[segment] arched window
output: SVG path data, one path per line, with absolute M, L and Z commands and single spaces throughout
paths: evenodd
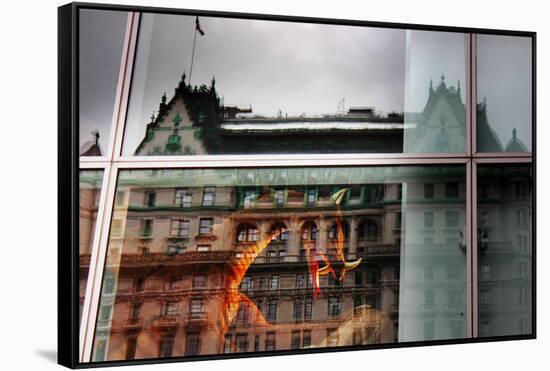
M 364 219 L 360 224 L 358 230 L 358 237 L 360 238 L 377 239 L 378 237 L 378 226 L 377 222 L 371 219 Z
M 366 221 L 366 237 L 370 239 L 374 239 L 378 238 L 378 226 L 376 222 L 370 219 Z
M 334 240 L 338 239 L 338 223 L 333 223 L 329 229 L 328 234 L 328 239 L 330 240 Z M 344 237 L 344 240 L 348 240 L 349 236 L 349 227 L 347 221 L 343 221 L 340 223 Z
M 258 230 L 254 225 L 250 224 L 241 224 L 238 229 L 237 234 L 237 242 L 254 242 L 258 240 Z
M 272 226 L 270 232 L 270 233 L 272 237 L 272 241 L 280 241 L 282 242 L 287 240 L 288 238 L 288 231 L 285 224 L 281 222 L 275 222 Z
M 313 221 L 309 221 L 305 223 L 304 224 L 301 231 L 301 236 L 302 240 L 307 241 L 309 240 L 314 241 L 317 239 L 318 230 L 316 225 Z

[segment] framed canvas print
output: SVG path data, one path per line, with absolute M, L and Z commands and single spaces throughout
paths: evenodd
M 535 33 L 527 32 L 190 10 L 73 3 L 59 7 L 59 363 L 72 368 L 292 354 L 535 338 L 536 332 L 535 299 Z

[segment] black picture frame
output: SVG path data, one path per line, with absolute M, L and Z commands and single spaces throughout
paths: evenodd
M 84 368 L 193 361 L 286 355 L 319 353 L 456 344 L 470 344 L 514 340 L 537 339 L 536 293 L 536 267 L 537 261 L 536 236 L 537 173 L 536 156 L 536 32 L 462 27 L 340 19 L 230 12 L 89 3 L 76 2 L 58 7 L 58 302 L 58 363 L 69 368 Z M 533 116 L 532 139 L 533 189 L 533 205 L 532 222 L 533 228 L 532 291 L 533 329 L 532 334 L 522 335 L 409 342 L 386 344 L 343 346 L 335 348 L 320 348 L 255 352 L 147 359 L 80 363 L 79 358 L 79 257 L 78 253 L 79 235 L 79 197 L 78 193 L 79 161 L 78 53 L 78 12 L 82 9 L 111 10 L 199 16 L 211 16 L 229 18 L 293 22 L 303 22 L 333 25 L 367 26 L 371 27 L 483 34 L 532 37 L 532 100 Z

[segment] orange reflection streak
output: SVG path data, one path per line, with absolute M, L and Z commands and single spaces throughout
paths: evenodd
M 338 276 L 332 267 L 327 257 L 322 252 L 318 252 L 325 263 L 325 266 L 316 270 L 317 277 L 313 280 L 317 283 L 317 291 L 314 287 L 314 297 L 316 297 L 315 291 L 321 292 L 319 287 L 318 289 L 319 281 L 319 275 L 325 275 L 332 274 L 334 278 L 340 281 L 343 281 L 346 272 L 355 268 L 362 262 L 362 257 L 353 262 L 346 262 L 344 254 L 344 245 L 345 237 L 342 225 L 343 215 L 341 207 L 341 204 L 348 189 L 345 188 L 332 195 L 331 200 L 337 205 L 337 212 L 335 216 L 337 229 L 337 257 L 339 261 L 343 263 L 343 267 Z
M 248 269 L 260 253 L 268 246 L 270 242 L 281 234 L 283 230 L 278 230 L 272 233 L 269 237 L 259 242 L 253 242 L 241 244 L 242 249 L 231 258 L 227 266 L 227 273 L 225 277 L 225 296 L 222 302 L 222 309 L 220 313 L 218 330 L 224 336 L 236 316 L 241 303 L 245 301 L 250 302 L 252 307 L 257 308 L 247 296 L 241 293 L 239 287 Z M 337 207 L 336 219 L 337 231 L 337 259 L 344 264 L 338 275 L 332 266 L 327 256 L 317 248 L 317 242 L 314 248 L 306 246 L 306 256 L 308 264 L 308 270 L 312 277 L 313 291 L 313 298 L 316 299 L 321 292 L 319 277 L 322 275 L 332 274 L 334 278 L 340 281 L 344 279 L 346 272 L 355 268 L 361 263 L 362 257 L 353 262 L 346 262 L 344 254 L 344 243 L 345 237 L 342 225 L 343 215 L 341 208 L 341 203 L 348 188 L 344 188 L 334 194 L 331 198 Z M 265 319 L 258 309 L 256 325 L 270 325 Z M 324 261 L 324 266 L 319 268 L 319 260 Z
M 223 300 L 219 321 L 219 330 L 222 334 L 226 333 L 236 315 L 242 300 L 251 301 L 246 296 L 240 292 L 239 286 L 249 267 L 260 253 L 268 246 L 271 241 L 279 235 L 282 231 L 278 230 L 270 235 L 269 237 L 260 242 L 251 242 L 246 244 L 242 244 L 242 249 L 232 257 L 227 266 L 227 273 L 225 279 L 225 296 Z M 259 317 L 258 322 L 267 324 L 267 322 L 259 312 Z

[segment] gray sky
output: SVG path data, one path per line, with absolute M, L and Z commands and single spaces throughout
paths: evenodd
M 381 111 L 403 111 L 405 66 L 405 31 L 373 28 L 200 17 L 200 24 L 206 35 L 197 37 L 192 84 L 210 84 L 212 76 L 216 75 L 216 89 L 227 105 L 252 105 L 253 112 L 275 116 L 279 109 L 290 114 L 336 113 L 341 98 L 346 98 L 346 106 L 371 106 Z M 143 135 L 143 129 L 153 110 L 157 109 L 162 93 L 167 90 L 169 99 L 184 69 L 189 76 L 195 17 L 147 14 L 142 18 L 140 41 L 127 128 L 128 132 L 126 151 L 132 152 Z
M 79 83 L 80 101 L 80 145 L 93 139 L 92 130 L 97 129 L 100 134 L 100 147 L 106 152 L 112 117 L 115 97 L 127 16 L 126 12 L 103 11 L 97 10 L 80 10 L 80 39 L 80 71 Z
M 347 106 L 370 106 L 381 112 L 397 111 L 418 112 L 425 106 L 430 78 L 437 86 L 441 73 L 445 74 L 447 85 L 454 85 L 460 79 L 465 94 L 465 70 L 464 35 L 457 33 L 418 31 L 282 22 L 200 17 L 201 25 L 206 34 L 197 38 L 192 84 L 210 84 L 212 76 L 216 75 L 217 89 L 227 105 L 251 105 L 255 114 L 276 115 L 279 109 L 290 114 L 315 114 L 336 112 L 340 99 L 345 98 Z M 175 15 L 144 14 L 141 20 L 139 41 L 126 128 L 125 153 L 132 153 L 143 136 L 145 126 L 152 112 L 157 110 L 161 95 L 166 91 L 170 99 L 184 69 L 189 74 L 195 17 Z M 526 38 L 497 36 L 480 36 L 478 40 L 478 97 L 487 96 L 489 121 L 504 144 L 510 139 L 513 126 L 518 128 L 518 137 L 531 148 L 530 128 L 531 118 L 530 54 L 531 50 L 530 40 Z M 91 129 L 98 128 L 101 134 L 100 144 L 106 143 L 111 119 L 126 13 L 105 11 L 83 11 L 81 15 L 81 124 L 81 142 L 91 139 Z
M 478 102 L 482 101 L 485 96 L 487 100 L 487 111 L 488 121 L 499 137 L 504 147 L 512 137 L 512 131 L 515 126 L 517 130 L 517 136 L 530 150 L 532 146 L 531 130 L 532 118 L 532 112 L 531 75 L 532 71 L 531 60 L 532 47 L 530 38 L 524 37 L 485 35 L 479 35 L 477 41 L 478 45 L 477 60 L 478 82 L 477 88 Z

